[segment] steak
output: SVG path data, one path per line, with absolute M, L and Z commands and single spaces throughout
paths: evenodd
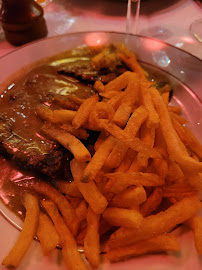
M 56 69 L 47 64 L 33 70 L 16 83 L 11 84 L 5 92 L 1 95 L 0 104 L 0 153 L 9 158 L 14 160 L 20 166 L 27 169 L 33 169 L 39 172 L 54 178 L 62 175 L 68 165 L 68 160 L 72 157 L 71 153 L 60 145 L 43 136 L 39 131 L 44 123 L 40 120 L 35 111 L 36 106 L 40 104 L 44 104 L 54 109 L 59 109 L 61 106 L 53 102 L 55 95 L 60 96 L 64 99 L 68 97 L 69 94 L 77 96 L 81 98 L 87 98 L 93 94 L 92 88 L 80 83 L 72 78 L 68 78 L 62 75 L 58 74 Z

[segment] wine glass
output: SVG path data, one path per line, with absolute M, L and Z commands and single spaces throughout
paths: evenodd
M 202 19 L 197 19 L 199 20 L 195 20 L 190 26 L 190 31 L 198 41 L 202 42 Z
M 137 30 L 139 18 L 140 8 L 140 0 L 128 0 L 127 8 L 126 23 L 126 34 L 137 34 Z

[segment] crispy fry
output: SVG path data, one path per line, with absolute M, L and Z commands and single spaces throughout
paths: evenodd
M 71 110 L 64 110 L 60 109 L 62 110 L 54 110 L 53 113 L 53 122 L 56 123 L 71 123 L 75 116 L 76 116 L 76 112 Z
M 60 191 L 61 193 L 74 197 L 78 197 L 82 198 L 83 197 L 78 188 L 75 182 L 74 181 L 70 182 L 63 180 L 60 180 L 56 181 L 56 186 Z
M 117 248 L 110 250 L 106 253 L 106 258 L 111 262 L 117 262 L 123 260 L 142 255 L 147 254 L 155 253 L 173 251 L 178 251 L 180 248 L 179 244 L 174 236 L 169 234 L 165 235 L 164 233 L 164 235 L 160 235 L 156 237 L 137 243 L 130 246 L 123 247 Z
M 69 110 L 77 111 L 80 105 L 79 103 L 79 105 L 69 100 L 69 98 L 65 96 L 65 97 L 62 96 L 61 98 L 61 95 L 55 95 L 54 98 L 54 102 L 58 104 L 63 108 Z
M 87 132 L 84 128 L 80 128 L 76 129 L 71 125 L 73 124 L 69 124 L 68 123 L 60 125 L 60 128 L 64 129 L 64 130 L 78 138 L 81 139 L 87 140 L 88 136 L 89 136 Z
M 80 161 L 81 161 L 85 162 L 90 160 L 91 156 L 88 150 L 87 149 L 80 140 L 79 141 L 76 137 L 69 133 L 64 130 L 57 128 L 53 126 L 46 126 L 45 124 L 41 130 L 42 132 L 52 139 L 57 141 L 71 152 L 74 156 L 74 157 Z
M 4 266 L 8 266 L 17 267 L 25 254 L 27 251 L 35 235 L 37 228 L 39 212 L 39 208 L 38 199 L 34 196 L 32 194 L 26 193 L 25 196 L 24 200 L 24 205 L 26 209 L 26 214 L 24 222 L 23 228 L 15 244 L 9 253 L 4 259 L 2 263 Z
M 120 91 L 126 88 L 128 83 L 128 79 L 131 75 L 132 72 L 128 71 L 126 72 L 125 72 L 115 79 L 107 84 L 106 86 L 105 84 L 105 92 L 110 91 Z
M 43 182 L 39 182 L 39 181 L 35 183 L 30 187 L 39 193 L 44 195 L 46 196 L 54 202 L 55 202 L 64 218 L 67 225 L 70 229 L 73 235 L 76 235 L 78 230 L 79 224 L 80 223 L 78 218 L 76 215 L 75 211 L 68 201 L 67 200 L 59 191 L 52 187 L 48 184 Z
M 125 95 L 121 103 L 114 116 L 114 120 L 113 118 L 114 123 L 121 127 L 124 127 L 128 120 L 133 109 L 135 102 L 137 101 L 139 89 L 139 79 L 137 75 L 132 73 L 130 73 L 130 75 L 128 79 L 128 84 L 126 89 L 125 90 Z
M 46 256 L 47 255 L 59 245 L 60 241 L 58 234 L 52 222 L 48 216 L 42 212 L 40 212 L 39 219 L 39 221 L 37 231 L 37 235 L 38 239 L 39 239 L 43 254 Z
M 176 133 L 173 127 L 169 114 L 163 101 L 158 92 L 158 91 L 153 88 L 151 92 L 152 93 L 152 97 L 154 101 L 156 109 L 160 116 L 160 123 L 163 133 L 165 139 L 167 144 L 169 154 L 174 158 L 185 171 L 202 172 L 202 163 L 195 160 L 185 153 L 181 147 L 181 144 L 180 144 Z
M 60 215 L 56 206 L 52 201 L 42 201 L 42 205 L 48 213 L 51 218 L 52 219 L 55 226 L 57 232 L 60 238 L 60 240 L 62 247 L 62 251 L 64 258 L 64 260 L 66 264 L 68 269 L 86 270 L 87 268 L 82 260 L 80 255 L 74 238 L 66 224 L 63 219 L 61 215 Z
M 142 186 L 137 187 L 131 186 L 133 187 L 128 188 L 114 197 L 113 198 L 110 203 L 110 206 L 128 208 L 133 207 L 133 206 L 142 204 L 146 199 L 147 198 L 145 190 Z
M 53 124 L 54 120 L 53 116 L 53 112 L 48 106 L 42 105 L 38 105 L 36 108 L 36 112 L 39 117 L 43 120 L 48 122 L 52 122 Z
M 169 112 L 169 114 L 171 118 L 172 119 L 176 119 L 179 123 L 183 125 L 188 124 L 188 121 L 184 118 L 178 114 L 177 114 L 173 112 Z
M 160 158 L 161 156 L 158 150 L 154 149 L 143 143 L 137 138 L 133 138 L 129 135 L 123 130 L 117 126 L 111 123 L 109 123 L 106 127 L 105 125 L 105 130 L 108 131 L 108 132 L 119 140 L 126 144 L 127 146 L 131 148 L 135 151 L 142 153 L 149 157 L 156 158 Z
M 168 107 L 168 111 L 171 112 L 178 114 L 181 114 L 182 112 L 180 107 L 178 106 L 173 106 L 169 105 Z
M 168 106 L 169 102 L 169 92 L 165 92 L 167 93 L 163 93 L 162 96 L 163 101 L 166 106 Z
M 97 81 L 96 81 L 94 85 L 94 89 L 99 93 L 100 93 L 104 92 L 105 88 L 103 83 L 99 80 Z
M 94 150 L 97 151 L 103 142 L 106 140 L 107 136 L 105 132 L 103 131 L 102 131 L 99 136 L 97 140 L 94 145 Z
M 125 97 L 125 92 L 119 92 L 116 94 L 117 95 L 107 101 L 107 103 L 108 103 L 116 110 L 117 110 L 121 103 L 121 100 L 122 102 L 124 95 Z
M 138 211 L 129 209 L 119 208 L 113 207 L 109 207 L 111 208 L 107 208 L 102 215 L 103 218 L 109 223 L 115 226 L 121 227 L 119 226 L 130 228 L 139 228 L 141 225 L 143 221 L 143 217 L 142 216 Z
M 201 160 L 202 158 L 202 145 L 198 140 L 188 128 L 183 126 L 174 118 L 172 118 L 172 122 L 175 129 L 180 138 L 185 145 L 196 154 L 198 155 Z
M 200 216 L 196 216 L 186 221 L 185 224 L 189 226 L 193 231 L 194 234 L 195 246 L 198 253 L 198 254 L 202 255 L 202 233 L 201 235 L 202 229 L 202 217 Z
M 157 209 L 160 204 L 162 200 L 163 193 L 162 189 L 158 188 L 156 188 L 143 204 L 140 207 L 140 212 L 144 217 L 150 215 L 153 211 Z
M 122 161 L 119 167 L 117 168 L 116 168 L 115 172 L 127 172 L 129 169 L 133 160 L 134 160 L 136 156 L 136 152 L 133 150 L 129 148 L 126 153 L 125 156 Z
M 149 216 L 145 218 L 142 224 L 139 229 L 123 228 L 119 229 L 114 233 L 110 236 L 110 240 L 108 242 L 108 246 L 111 248 L 128 245 L 135 243 L 139 241 L 145 240 L 169 231 L 175 227 L 178 224 L 182 223 L 190 218 L 195 215 L 201 206 L 201 203 L 197 196 L 190 197 L 184 198 L 179 202 L 174 205 L 169 207 L 166 211 L 158 213 L 159 214 Z M 186 211 L 182 210 L 186 208 Z
M 99 266 L 100 262 L 100 254 L 99 227 L 99 223 L 100 215 L 94 213 L 92 209 L 89 207 L 88 206 L 87 221 L 87 229 L 86 234 L 84 240 L 84 253 L 86 257 L 92 266 L 93 267 L 97 268 Z
M 153 101 L 152 100 L 149 88 L 148 89 L 147 83 L 142 83 L 140 87 L 140 92 L 142 103 L 146 108 L 148 111 L 148 118 L 146 123 L 148 128 L 157 128 L 159 124 L 159 117 L 154 107 Z
M 159 186 L 164 184 L 164 180 L 160 178 L 157 174 L 149 173 L 134 172 L 130 173 L 122 173 L 116 172 L 118 173 L 109 173 L 104 175 L 109 178 L 109 180 L 105 188 L 107 190 L 105 191 L 110 191 L 116 193 L 118 193 L 124 190 L 128 187 L 133 185 L 142 186 Z
M 70 164 L 71 166 L 71 170 L 74 180 L 76 183 L 78 187 L 78 188 L 87 202 L 88 202 L 90 206 L 96 214 L 100 214 L 103 213 L 103 212 L 107 206 L 108 203 L 106 199 L 101 193 L 96 186 L 94 182 L 95 181 L 90 181 L 87 183 L 82 183 L 81 180 L 82 175 L 86 165 L 80 163 L 74 159 L 75 160 L 72 160 Z
M 91 128 L 91 125 L 93 130 L 97 129 L 98 131 L 103 129 L 103 123 L 107 123 L 107 122 L 112 120 L 115 112 L 113 108 L 110 104 L 102 102 L 98 102 L 100 103 L 95 104 L 94 108 L 91 109 L 91 113 L 89 117 L 88 123 Z
M 73 126 L 76 128 L 78 128 L 85 124 L 87 122 L 92 109 L 98 101 L 99 100 L 98 95 L 93 95 L 93 96 L 85 100 L 79 108 L 73 120 L 72 121 Z
M 116 140 L 111 136 L 109 136 L 101 145 L 88 164 L 83 173 L 83 175 L 81 179 L 82 182 L 89 182 L 89 181 L 94 179 L 98 172 L 102 167 L 103 166 L 106 159 L 112 150 L 115 144 Z
M 76 212 L 76 214 L 80 221 L 84 220 L 85 218 L 86 220 L 87 210 L 87 204 L 85 200 L 82 200 L 81 202 L 75 210 Z

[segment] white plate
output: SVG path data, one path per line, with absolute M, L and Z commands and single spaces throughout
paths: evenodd
M 12 82 L 8 78 L 25 67 L 39 60 L 53 55 L 85 44 L 90 45 L 124 42 L 128 48 L 135 52 L 138 59 L 146 66 L 166 75 L 172 83 L 174 90 L 173 104 L 181 105 L 184 116 L 189 120 L 191 128 L 200 140 L 202 132 L 201 118 L 202 116 L 202 108 L 201 104 L 202 96 L 202 61 L 188 53 L 165 43 L 145 37 L 116 33 L 98 32 L 99 33 L 90 32 L 86 33 L 79 33 L 53 37 L 48 39 L 41 40 L 22 47 L 5 56 L 0 59 L 0 93 Z M 201 259 L 196 253 L 194 246 L 192 233 L 190 232 L 181 234 L 181 229 L 178 230 L 181 247 L 181 253 L 177 255 L 154 255 L 144 256 L 121 263 L 111 264 L 103 262 L 99 269 L 108 270 L 119 269 L 130 270 L 134 269 L 149 270 L 156 270 L 160 269 L 171 270 L 186 270 L 192 269 L 197 270 L 202 269 Z M 44 257 L 41 252 L 39 244 L 34 240 L 32 245 L 18 268 L 20 270 L 28 270 L 45 269 L 53 270 L 66 269 L 61 260 L 61 251 L 57 250 L 49 257 Z M 1 241 L 0 250 L 0 262 L 4 258 L 9 251 L 18 235 L 19 231 L 12 223 L 22 226 L 20 220 L 13 214 L 0 202 L 0 207 L 2 214 L 0 217 L 0 237 Z M 0 270 L 5 269 L 1 265 Z

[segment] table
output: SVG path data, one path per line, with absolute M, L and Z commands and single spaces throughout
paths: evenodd
M 50 4 L 44 8 L 44 17 L 45 17 L 48 29 L 48 36 L 53 36 L 72 32 L 95 31 L 106 31 L 125 32 L 126 26 L 126 19 L 127 1 L 123 0 L 105 0 L 99 1 L 89 0 L 85 1 L 79 0 L 53 0 Z M 197 19 L 202 18 L 202 8 L 193 0 L 169 0 L 165 1 L 153 0 L 142 0 L 137 34 L 143 35 L 162 40 L 189 52 L 194 55 L 202 59 L 202 43 L 195 39 L 189 31 L 190 24 Z M 2 56 L 16 49 L 16 48 L 8 43 L 5 39 L 3 32 L 0 32 L 0 56 Z

